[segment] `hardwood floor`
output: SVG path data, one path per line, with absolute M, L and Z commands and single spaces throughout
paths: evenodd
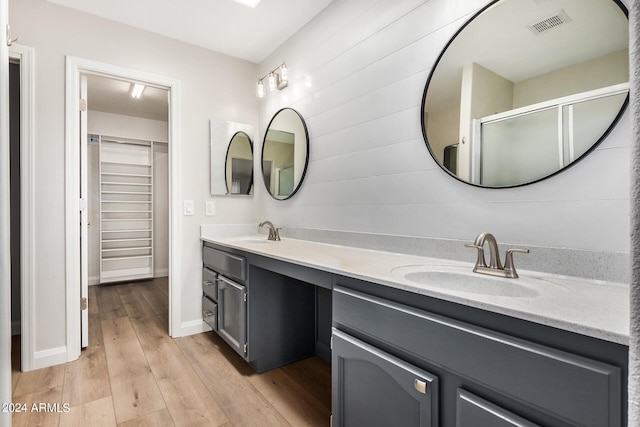
M 167 278 L 127 284 L 90 287 L 90 343 L 78 360 L 66 364 L 24 373 L 18 370 L 19 352 L 14 350 L 12 379 L 14 403 L 26 404 L 27 411 L 13 413 L 13 426 L 211 426 L 329 426 L 331 401 L 330 366 L 319 358 L 311 358 L 258 375 L 221 339 L 212 332 L 174 339 L 168 336 L 168 307 Z M 48 410 L 31 410 L 34 404 L 49 404 Z M 13 349 L 19 349 L 19 337 L 14 337 Z

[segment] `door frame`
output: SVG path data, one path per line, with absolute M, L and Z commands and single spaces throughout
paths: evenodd
M 27 371 L 35 369 L 35 309 L 35 294 L 34 290 L 35 266 L 34 258 L 35 240 L 34 220 L 35 192 L 34 148 L 35 130 L 35 92 L 34 88 L 35 74 L 34 58 L 35 50 L 31 47 L 15 44 L 9 47 L 9 60 L 17 60 L 20 65 L 20 164 L 21 171 L 20 176 L 21 184 L 20 188 L 21 220 L 20 238 L 21 242 L 20 288 L 21 322 L 20 330 L 21 338 L 21 371 Z
M 79 162 L 80 150 L 80 136 L 78 130 L 80 126 L 80 74 L 94 74 L 110 78 L 134 81 L 168 90 L 169 94 L 168 148 L 169 152 L 169 321 L 169 335 L 173 337 L 180 335 L 181 304 L 179 255 L 182 239 L 180 216 L 180 182 L 179 164 L 180 147 L 178 138 L 179 132 L 178 106 L 179 100 L 179 81 L 172 78 L 71 56 L 66 56 L 65 145 L 65 220 L 66 292 L 67 307 L 66 312 L 66 339 L 67 361 L 72 361 L 79 357 L 81 349 L 81 311 L 80 307 L 81 289 L 80 264 L 80 166 Z

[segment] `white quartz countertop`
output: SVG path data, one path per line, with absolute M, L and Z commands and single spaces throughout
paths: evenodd
M 521 270 L 518 279 L 495 278 L 472 272 L 473 263 L 461 262 L 299 240 L 284 238 L 280 241 L 268 241 L 265 235 L 250 235 L 230 237 L 214 237 L 202 234 L 202 240 L 283 261 L 342 275 L 494 312 L 625 345 L 629 345 L 629 286 L 625 284 L 600 281 Z

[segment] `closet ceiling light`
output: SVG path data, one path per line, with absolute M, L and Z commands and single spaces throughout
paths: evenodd
M 131 96 L 136 99 L 140 98 L 145 88 L 145 86 L 141 84 L 132 84 L 131 92 Z
M 260 2 L 262 0 L 233 0 L 236 2 L 243 5 L 247 6 L 251 8 L 255 8 Z

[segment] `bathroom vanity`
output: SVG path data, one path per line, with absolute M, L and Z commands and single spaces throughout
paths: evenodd
M 259 373 L 316 354 L 332 362 L 332 422 L 334 426 L 366 425 L 467 426 L 626 426 L 628 334 L 628 289 L 623 285 L 521 271 L 521 279 L 488 278 L 471 272 L 472 264 L 290 239 L 272 243 L 264 236 L 209 238 L 203 235 L 203 319 Z

